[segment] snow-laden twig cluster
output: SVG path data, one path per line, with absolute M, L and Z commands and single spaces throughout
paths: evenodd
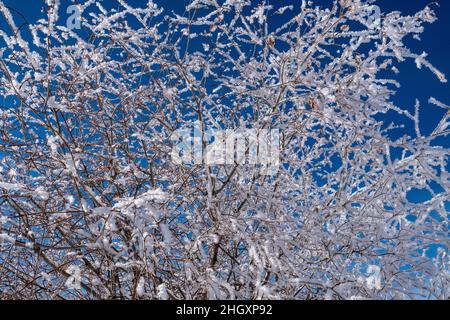
M 372 4 L 361 0 L 342 0 L 325 9 L 303 0 L 299 11 L 292 7 L 274 8 L 263 3 L 255 7 L 246 0 L 193 0 L 182 16 L 164 11 L 152 2 L 135 9 L 124 1 L 87 1 L 79 6 L 82 13 L 82 30 L 70 30 L 60 21 L 58 0 L 47 0 L 47 16 L 33 25 L 19 26 L 7 7 L 0 0 L 0 10 L 10 30 L 0 30 L 0 93 L 2 100 L 0 124 L 0 295 L 7 298 L 186 299 L 258 299 L 449 298 L 448 213 L 444 206 L 449 197 L 448 150 L 432 142 L 449 134 L 449 106 L 431 97 L 430 102 L 448 111 L 431 135 L 422 135 L 419 122 L 420 104 L 411 112 L 391 103 L 399 83 L 395 82 L 396 65 L 409 58 L 432 71 L 444 83 L 446 77 L 426 60 L 426 55 L 409 50 L 402 40 L 423 33 L 423 25 L 437 19 L 429 7 L 409 17 L 397 12 L 381 15 L 379 24 L 368 23 Z M 210 166 L 203 164 L 184 166 L 171 161 L 172 136 L 177 129 L 190 126 L 196 120 L 203 129 L 280 129 L 280 168 L 274 176 L 262 175 L 257 167 L 240 163 Z M 414 126 L 415 132 L 393 139 L 389 132 L 402 129 L 383 125 L 378 116 L 392 111 Z M 416 188 L 431 195 L 425 203 L 411 203 L 407 193 Z M 273 28 L 269 20 L 275 15 L 289 16 L 283 25 Z

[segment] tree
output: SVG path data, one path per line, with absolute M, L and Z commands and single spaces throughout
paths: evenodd
M 412 113 L 395 105 L 391 99 L 399 85 L 395 79 L 398 64 L 407 59 L 414 59 L 418 67 L 426 66 L 444 83 L 446 77 L 431 65 L 424 54 L 416 54 L 403 43 L 409 36 L 417 39 L 424 29 L 423 25 L 437 20 L 430 6 L 409 17 L 396 12 L 382 14 L 370 1 L 342 0 L 323 8 L 303 0 L 298 14 L 293 7 L 275 8 L 262 2 L 256 5 L 244 0 L 193 0 L 182 16 L 166 13 L 150 0 L 143 8 L 134 8 L 123 1 L 87 1 L 76 8 L 82 13 L 81 30 L 71 29 L 61 22 L 59 0 L 46 0 L 46 18 L 29 25 L 17 26 L 12 12 L 0 1 L 0 10 L 10 29 L 0 31 L 0 93 L 3 97 L 0 126 L 0 292 L 3 297 L 13 299 L 155 299 L 256 299 L 449 298 L 448 217 L 444 202 L 449 198 L 448 149 L 433 142 L 439 137 L 448 137 L 449 107 L 433 98 L 429 101 L 448 111 L 430 135 L 422 135 L 419 121 L 420 103 Z M 279 165 L 276 171 L 265 175 L 260 166 L 237 159 L 224 165 L 201 162 L 180 164 L 172 159 L 178 130 L 192 127 L 195 122 L 200 128 L 201 147 L 208 145 L 207 130 L 279 130 Z M 395 137 L 390 133 L 403 127 L 385 124 L 383 115 L 395 112 L 402 121 L 413 125 L 414 130 Z M 407 194 L 417 188 L 430 195 L 426 202 L 414 203 Z M 282 26 L 273 29 L 268 20 L 277 15 L 288 16 Z

